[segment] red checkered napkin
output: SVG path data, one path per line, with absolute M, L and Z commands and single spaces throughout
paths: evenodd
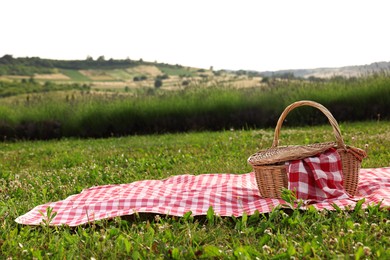
M 346 192 L 343 186 L 343 180 L 341 160 L 339 155 L 336 149 L 332 148 L 320 154 L 315 156 L 289 162 L 287 167 L 288 167 L 289 180 L 288 184 L 290 190 L 295 191 L 298 199 L 318 201 L 324 201 L 330 199 L 345 199 L 350 197 Z

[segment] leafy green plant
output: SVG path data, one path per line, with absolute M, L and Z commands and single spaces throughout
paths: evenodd
M 284 206 L 284 207 L 292 209 L 297 209 L 297 210 L 301 209 L 304 204 L 303 200 L 301 199 L 297 199 L 296 194 L 294 191 L 284 188 L 282 188 L 282 193 L 281 195 L 282 199 L 287 203 L 282 205 Z
M 57 214 L 57 212 L 53 212 L 53 208 L 49 207 L 47 207 L 46 212 L 46 214 L 41 211 L 40 212 L 40 213 L 42 216 L 43 217 L 42 222 L 44 226 L 50 226 L 50 225 L 52 221 L 55 217 Z

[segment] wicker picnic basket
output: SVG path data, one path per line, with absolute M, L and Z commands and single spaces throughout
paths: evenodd
M 365 151 L 358 148 L 345 145 L 344 141 L 341 135 L 340 128 L 337 122 L 330 112 L 322 105 L 313 101 L 305 100 L 293 103 L 286 108 L 280 116 L 275 129 L 273 143 L 271 148 L 259 151 L 248 158 L 248 163 L 251 164 L 254 170 L 257 184 L 261 195 L 266 198 L 281 198 L 281 194 L 282 188 L 288 188 L 288 176 L 286 164 L 287 161 L 301 159 L 321 153 L 332 147 L 336 149 L 340 156 L 342 165 L 343 183 L 345 189 L 349 195 L 354 196 L 356 192 L 359 178 L 359 173 L 362 159 L 366 157 Z M 301 106 L 310 106 L 319 109 L 328 119 L 332 127 L 336 142 L 317 143 L 308 145 L 300 145 L 278 146 L 280 130 L 283 122 L 290 111 Z

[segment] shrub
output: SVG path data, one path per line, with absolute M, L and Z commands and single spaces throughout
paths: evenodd
M 185 80 L 183 81 L 182 82 L 183 87 L 184 86 L 188 86 L 190 82 L 189 80 Z
M 157 79 L 164 80 L 164 79 L 168 79 L 170 77 L 166 74 L 161 74 L 163 75 L 159 75 L 155 78 Z
M 154 83 L 154 87 L 156 88 L 160 88 L 163 84 L 163 81 L 160 79 L 156 79 Z

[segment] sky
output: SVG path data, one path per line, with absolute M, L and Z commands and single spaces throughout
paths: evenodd
M 390 60 L 390 38 L 388 13 L 390 9 L 390 0 L 325 0 L 236 0 L 107 0 L 0 0 L 0 58 L 7 53 L 16 57 L 36 57 L 54 59 L 85 59 L 89 56 L 96 58 L 103 56 L 107 59 L 131 59 L 165 63 L 204 68 L 265 71 L 269 70 L 300 69 L 361 65 Z

